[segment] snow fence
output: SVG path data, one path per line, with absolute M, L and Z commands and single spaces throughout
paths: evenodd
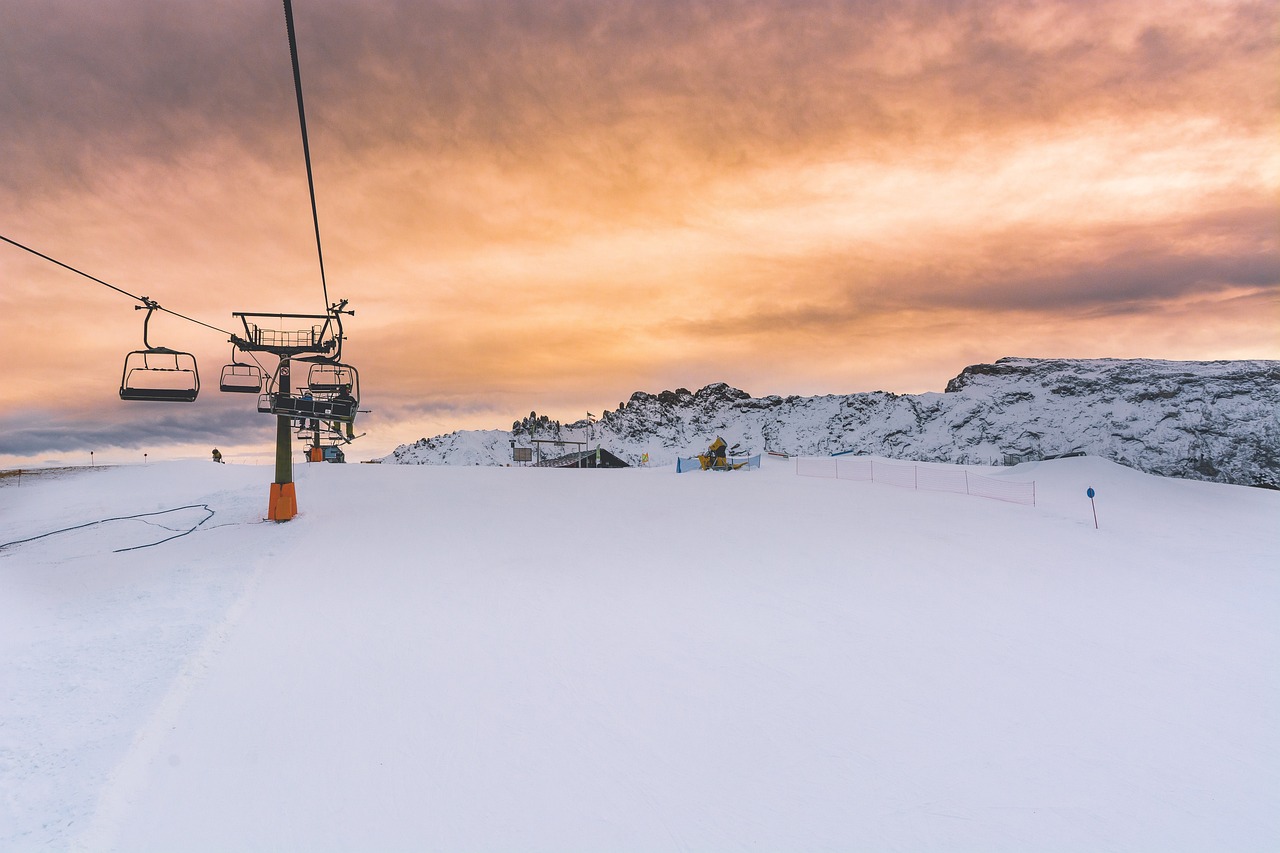
M 796 473 L 801 476 L 842 479 L 869 482 L 879 482 L 906 488 L 970 495 L 1035 506 L 1035 482 L 1010 481 L 974 474 L 962 468 L 948 468 L 880 462 L 867 457 L 840 458 L 832 457 L 796 458 Z

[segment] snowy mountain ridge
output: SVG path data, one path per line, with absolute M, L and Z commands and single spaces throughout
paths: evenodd
M 635 465 L 646 452 L 655 466 L 701 451 L 717 434 L 751 452 L 772 451 L 793 455 L 866 454 L 905 460 L 998 465 L 1076 454 L 1104 457 L 1148 473 L 1237 484 L 1280 487 L 1280 361 L 1192 361 L 1002 358 L 994 363 L 968 366 L 943 391 L 911 395 L 875 392 L 807 397 L 754 396 L 720 382 L 691 392 L 684 388 L 654 394 L 639 391 L 591 425 L 591 440 Z M 528 447 L 529 437 L 506 430 L 458 431 L 398 447 L 384 462 L 404 464 L 505 465 L 511 461 L 511 440 Z M 588 424 L 582 421 L 564 426 L 560 437 L 584 440 Z

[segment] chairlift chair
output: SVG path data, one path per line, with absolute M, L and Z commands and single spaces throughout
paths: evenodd
M 341 448 L 335 445 L 313 445 L 307 448 L 305 457 L 307 462 L 316 462 L 345 463 L 345 453 Z
M 150 346 L 148 338 L 149 321 L 153 312 L 159 308 L 158 303 L 143 297 L 144 305 L 136 307 L 140 310 L 145 307 L 147 311 L 143 329 L 144 349 L 128 353 L 125 359 L 119 391 L 120 399 L 129 401 L 192 402 L 196 400 L 200 387 L 197 362 L 193 354 L 164 347 Z
M 355 419 L 357 402 L 351 397 L 338 397 L 330 399 L 315 397 L 298 396 L 278 392 L 264 394 L 259 397 L 259 411 L 264 411 L 280 416 L 285 416 L 296 419 L 313 419 L 349 422 Z
M 120 399 L 129 401 L 192 402 L 196 400 L 199 390 L 198 368 L 193 355 L 165 348 L 149 348 L 128 353 L 125 361 L 119 393 Z
M 288 416 L 297 419 L 314 419 L 347 423 L 354 421 L 359 405 L 358 372 L 350 365 L 319 358 L 299 358 L 294 361 L 312 361 L 306 385 L 289 394 L 277 393 L 267 395 L 271 414 Z M 263 410 L 261 399 L 259 409 Z
M 358 371 L 351 365 L 343 363 L 327 361 L 319 361 L 312 364 L 308 373 L 307 387 L 316 395 L 336 395 L 345 389 L 358 400 Z
M 256 364 L 250 364 L 239 361 L 236 357 L 235 349 L 233 345 L 232 361 L 222 368 L 220 380 L 220 391 L 231 393 L 252 393 L 256 394 L 261 393 L 264 379 L 264 373 L 261 367 Z

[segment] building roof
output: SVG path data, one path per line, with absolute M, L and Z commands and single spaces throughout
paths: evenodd
M 535 463 L 533 467 L 562 468 L 576 468 L 580 467 L 591 468 L 616 468 L 629 467 L 628 463 L 609 451 L 602 448 L 592 450 L 580 451 Z

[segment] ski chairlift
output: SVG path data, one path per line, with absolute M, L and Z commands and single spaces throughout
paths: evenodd
M 222 368 L 219 390 L 223 392 L 234 393 L 253 393 L 257 394 L 261 392 L 264 379 L 264 373 L 260 365 L 241 362 L 236 358 L 236 351 L 233 345 L 231 362 Z
M 155 301 L 142 297 L 143 305 L 135 306 L 137 310 L 147 309 L 143 332 L 144 349 L 131 352 L 126 356 L 119 391 L 120 399 L 129 401 L 192 402 L 196 400 L 200 387 L 197 362 L 193 354 L 164 347 L 154 347 L 149 344 L 148 331 L 152 313 L 161 307 Z
M 358 375 L 354 368 L 340 362 L 343 336 L 341 315 L 354 313 L 345 309 L 346 300 L 334 304 L 325 315 L 232 312 L 244 323 L 245 337 L 232 335 L 232 343 L 244 352 L 265 351 L 281 357 L 280 365 L 259 399 L 257 411 L 296 419 L 353 422 L 358 410 Z M 284 377 L 292 361 L 311 363 L 307 383 L 295 388 Z M 309 329 L 292 332 L 265 328 L 260 321 L 274 317 L 281 326 L 287 321 L 316 320 Z
M 274 392 L 260 395 L 259 402 L 259 411 L 295 419 L 349 422 L 354 421 L 358 403 L 353 396 L 340 394 L 332 399 L 327 399 Z
M 336 421 L 346 423 L 353 422 L 358 410 L 358 376 L 353 368 L 346 365 L 339 365 L 344 371 L 329 376 L 348 377 L 352 382 L 335 383 L 330 387 L 322 385 L 322 390 L 316 390 L 309 386 L 304 386 L 296 393 L 286 393 L 272 390 L 259 395 L 258 411 L 303 421 Z M 278 388 L 281 384 L 277 375 L 271 382 L 272 388 Z M 314 363 L 312 370 L 321 365 Z
M 332 395 L 336 396 L 342 393 L 344 389 L 359 402 L 359 382 L 358 371 L 351 365 L 329 360 L 314 360 L 308 372 L 307 388 L 315 395 L 320 396 Z M 299 360 L 313 360 L 304 358 Z
M 306 458 L 307 462 L 316 462 L 345 463 L 345 454 L 341 448 L 335 445 L 311 445 L 306 452 Z
M 309 420 L 334 421 L 349 423 L 354 420 L 359 408 L 359 373 L 353 366 L 322 356 L 307 356 L 294 359 L 295 362 L 310 362 L 306 384 L 295 393 L 287 394 L 277 393 L 270 399 L 270 411 L 274 414 Z

